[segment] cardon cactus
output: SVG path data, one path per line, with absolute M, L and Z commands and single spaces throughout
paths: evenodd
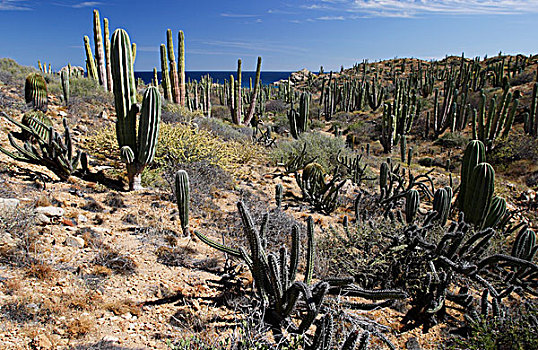
M 406 222 L 409 224 L 413 222 L 416 215 L 418 211 L 418 209 L 420 205 L 420 195 L 418 191 L 414 189 L 410 189 L 407 193 L 405 197 L 406 198 L 405 209 L 405 214 Z
M 434 195 L 433 206 L 433 210 L 437 212 L 436 219 L 442 227 L 446 224 L 450 211 L 453 194 L 452 188 L 447 186 L 448 187 L 442 188 L 437 190 Z
M 48 108 L 48 97 L 47 84 L 44 78 L 40 74 L 36 73 L 31 73 L 26 77 L 25 86 L 25 100 L 27 105 L 32 108 L 36 110 L 40 110 L 46 112 Z
M 95 59 L 99 82 L 108 91 L 108 82 L 106 74 L 105 58 L 105 54 L 103 42 L 103 38 L 101 29 L 100 18 L 98 10 L 93 10 L 93 30 L 94 34 L 95 54 Z
M 113 89 L 115 100 L 115 107 L 117 116 L 116 131 L 119 146 L 122 152 L 122 156 L 127 163 L 127 173 L 129 181 L 129 190 L 141 189 L 141 174 L 145 167 L 153 160 L 158 137 L 161 112 L 161 99 L 159 91 L 156 87 L 148 87 L 144 93 L 137 137 L 136 128 L 136 121 L 138 111 L 130 38 L 124 29 L 116 29 L 112 36 L 111 57 L 113 84 Z
M 179 83 L 180 105 L 185 107 L 185 99 L 186 91 L 185 82 L 186 84 L 185 77 L 185 52 L 184 39 L 184 35 L 183 31 L 179 31 L 178 36 L 178 73 Z
M 187 172 L 183 170 L 179 170 L 175 175 L 175 190 L 176 198 L 181 226 L 183 233 L 188 236 L 189 212 L 190 190 L 189 178 Z
M 458 199 L 458 205 L 461 211 L 464 209 L 464 202 L 471 174 L 475 166 L 480 163 L 485 162 L 485 146 L 481 141 L 477 140 L 473 140 L 468 143 L 465 151 L 462 163 L 461 172 L 461 182 L 459 194 Z
M 475 166 L 470 175 L 469 181 L 467 185 L 465 196 L 463 209 L 466 222 L 471 223 L 481 228 L 485 221 L 489 211 L 493 197 L 495 173 L 493 167 L 487 163 L 480 163 Z
M 283 197 L 283 188 L 282 184 L 277 184 L 275 187 L 275 199 L 277 208 L 281 208 L 282 201 Z
M 536 244 L 536 234 L 530 229 L 523 227 L 518 234 L 514 243 L 511 254 L 514 257 L 524 260 L 532 261 L 538 249 L 538 247 Z
M 170 81 L 172 93 L 172 98 L 174 103 L 179 104 L 180 102 L 180 97 L 179 80 L 177 70 L 177 65 L 175 60 L 175 56 L 173 44 L 173 39 L 172 32 L 169 28 L 167 31 L 167 42 L 168 56 L 170 67 Z
M 69 72 L 66 70 L 62 70 L 60 74 L 61 78 L 62 91 L 63 93 L 64 101 L 65 105 L 69 105 L 69 92 L 70 94 L 69 85 Z

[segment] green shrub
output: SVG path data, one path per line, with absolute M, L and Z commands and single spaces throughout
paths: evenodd
M 317 132 L 305 133 L 301 134 L 298 140 L 287 141 L 279 142 L 271 154 L 271 158 L 275 164 L 282 162 L 286 162 L 293 157 L 298 156 L 303 149 L 306 142 L 306 159 L 316 158 L 316 162 L 319 163 L 329 174 L 333 171 L 337 164 L 337 155 L 339 151 L 343 151 L 342 155 L 350 155 L 351 151 L 345 148 L 345 143 L 343 139 L 330 136 Z

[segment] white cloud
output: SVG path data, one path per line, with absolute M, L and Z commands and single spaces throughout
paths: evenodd
M 352 16 L 346 18 L 352 19 L 370 17 L 413 17 L 436 14 L 445 15 L 512 15 L 528 13 L 538 13 L 538 1 L 534 0 L 316 0 L 311 4 L 302 8 L 313 10 L 327 10 L 337 14 L 324 17 L 339 17 L 340 14 L 349 14 Z
M 317 20 L 328 21 L 342 21 L 346 19 L 342 16 L 323 16 L 321 17 L 316 18 Z
M 26 4 L 27 1 L 21 0 L 0 0 L 0 11 L 20 11 L 31 10 L 31 8 L 27 5 Z
M 102 4 L 101 2 L 91 1 L 84 1 L 86 2 L 82 2 L 74 4 L 70 7 L 77 8 L 94 7 Z
M 222 17 L 239 18 L 246 18 L 257 17 L 257 15 L 251 14 L 230 13 L 229 13 L 221 13 L 220 16 Z

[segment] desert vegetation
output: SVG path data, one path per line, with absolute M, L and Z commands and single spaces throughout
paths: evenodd
M 448 56 L 441 60 L 402 58 L 373 62 L 364 61 L 336 72 L 294 72 L 287 80 L 268 85 L 261 84 L 262 57 L 257 58 L 255 79 L 245 88 L 239 58 L 236 75 L 220 83 L 208 76 L 198 81 L 185 81 L 185 34 L 178 30 L 176 54 L 172 29 L 166 32 L 166 44 L 160 44 L 160 71 L 148 85 L 134 77 L 136 46 L 123 28 L 109 33 L 109 22 L 94 11 L 94 50 L 88 36 L 83 38 L 87 68 L 66 66 L 56 73 L 46 64 L 26 68 L 7 58 L 0 59 L 0 209 L 0 342 L 6 348 L 155 349 L 536 349 L 538 276 L 536 232 L 538 220 L 538 55 L 503 55 L 473 58 Z

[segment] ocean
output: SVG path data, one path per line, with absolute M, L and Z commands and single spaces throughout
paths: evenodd
M 236 71 L 186 71 L 186 77 L 187 81 L 192 80 L 200 81 L 201 77 L 208 74 L 213 78 L 213 82 L 223 83 L 224 79 L 229 80 L 232 74 L 236 80 Z M 260 79 L 263 85 L 268 85 L 280 80 L 288 78 L 292 72 L 288 72 L 262 71 Z M 141 71 L 139 72 L 135 72 L 135 79 L 141 78 L 146 84 L 150 83 L 153 78 L 153 71 Z M 249 87 L 249 81 L 251 77 L 254 83 L 256 71 L 242 71 L 242 87 Z M 161 80 L 161 74 L 160 71 L 157 72 L 159 80 Z

